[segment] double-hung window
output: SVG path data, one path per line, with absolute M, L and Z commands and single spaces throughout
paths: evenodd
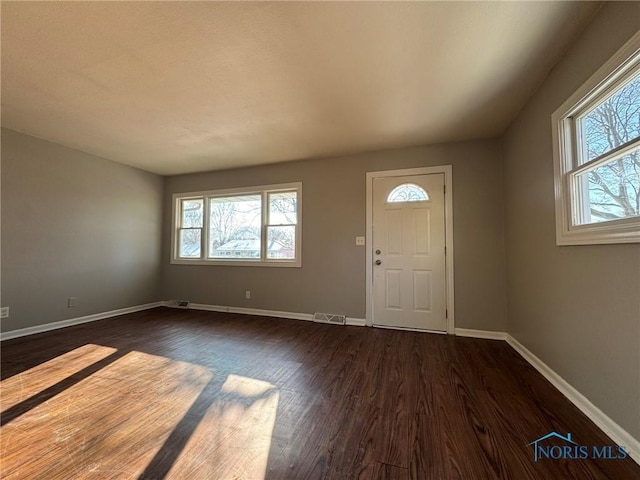
M 557 245 L 640 242 L 640 33 L 631 39 L 622 49 L 553 114 Z
M 302 183 L 295 183 L 225 190 L 218 190 L 173 195 L 174 206 L 172 248 L 172 263 L 191 264 L 209 264 L 301 267 L 301 207 Z

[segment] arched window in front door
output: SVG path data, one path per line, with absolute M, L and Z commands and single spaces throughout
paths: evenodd
M 409 183 L 402 184 L 394 188 L 389 194 L 387 198 L 387 203 L 414 202 L 425 201 L 429 200 L 429 195 L 423 188 L 415 184 Z

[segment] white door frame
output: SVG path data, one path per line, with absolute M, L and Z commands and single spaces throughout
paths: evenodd
M 444 174 L 445 194 L 444 200 L 445 204 L 445 235 L 446 257 L 445 261 L 447 322 L 446 330 L 447 334 L 454 334 L 454 263 L 453 230 L 452 165 L 447 165 L 440 166 L 370 172 L 366 172 L 366 308 L 366 326 L 373 326 L 373 227 L 373 178 L 434 174 Z

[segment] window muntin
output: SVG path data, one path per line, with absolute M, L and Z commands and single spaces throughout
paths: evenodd
M 267 240 L 266 253 L 268 259 L 284 259 L 291 260 L 295 258 L 296 244 L 296 227 L 298 220 L 298 199 L 297 191 L 288 191 L 284 192 L 268 193 L 268 216 L 266 242 Z
M 622 146 L 640 138 L 640 71 L 626 81 L 607 97 L 598 102 L 578 118 L 578 127 L 582 141 L 582 147 L 579 151 L 578 164 L 583 164 L 600 157 Z
M 415 202 L 420 201 L 425 201 L 429 200 L 428 193 L 421 187 L 415 184 L 407 183 L 395 187 L 389 194 L 387 198 L 387 203 Z
M 569 189 L 572 196 L 572 224 L 576 226 L 615 221 L 640 216 L 640 64 L 614 82 L 610 92 L 603 93 L 590 100 L 582 110 L 569 117 L 573 138 L 575 155 L 571 162 Z
M 573 220 L 574 224 L 579 225 L 613 221 L 640 216 L 640 145 L 625 153 L 619 154 L 603 163 L 598 163 L 585 171 L 581 171 L 571 176 L 575 179 L 574 191 L 582 197 L 578 199 L 578 205 Z
M 178 230 L 178 254 L 180 258 L 199 258 L 201 254 L 202 242 L 203 212 L 203 203 L 202 199 L 187 198 L 180 200 L 180 224 Z
M 640 33 L 631 39 L 628 43 L 553 114 L 554 132 L 554 168 L 555 172 L 557 241 L 558 245 L 640 242 Z
M 174 203 L 176 210 L 172 263 L 205 264 L 289 266 L 301 266 L 301 213 L 300 204 L 302 187 L 301 182 L 252 188 L 202 192 L 195 194 L 174 194 Z
M 576 198 L 572 215 L 573 225 L 582 225 L 613 221 L 640 216 L 640 72 L 637 68 L 631 71 L 615 84 L 613 91 L 596 98 L 588 104 L 583 113 L 578 113 L 574 116 L 576 151 L 571 174 L 573 194 Z M 580 169 L 580 165 L 587 165 L 587 169 Z

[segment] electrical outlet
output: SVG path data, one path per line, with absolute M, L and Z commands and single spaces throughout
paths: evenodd
M 0 318 L 8 318 L 9 316 L 9 307 L 1 307 L 0 310 Z
M 68 300 L 67 304 L 68 308 L 76 307 L 77 301 L 77 297 L 69 297 Z
M 245 290 L 245 298 L 247 299 L 251 299 L 251 291 L 247 290 L 246 292 Z

